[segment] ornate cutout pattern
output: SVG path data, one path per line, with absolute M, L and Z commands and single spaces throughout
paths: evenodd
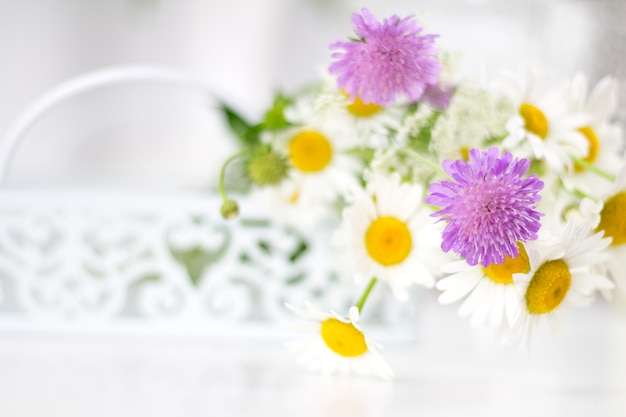
M 0 190 L 0 328 L 45 330 L 122 332 L 191 334 L 216 336 L 234 334 L 277 335 L 277 324 L 294 318 L 284 307 L 284 301 L 302 305 L 306 300 L 341 311 L 346 310 L 359 294 L 351 279 L 335 270 L 328 247 L 329 231 L 306 239 L 289 228 L 271 224 L 258 213 L 243 213 L 241 220 L 225 221 L 219 215 L 219 198 L 205 195 L 147 196 L 111 195 Z M 398 309 L 372 307 L 371 321 L 378 324 L 398 320 Z

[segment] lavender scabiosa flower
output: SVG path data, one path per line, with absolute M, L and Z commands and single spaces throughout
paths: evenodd
M 425 89 L 421 98 L 420 97 L 420 101 L 428 104 L 437 109 L 443 110 L 447 109 L 454 94 L 456 86 L 452 85 L 443 86 L 441 85 L 428 85 Z
M 542 214 L 535 210 L 536 204 L 541 198 L 539 193 L 543 188 L 543 182 L 534 175 L 522 178 L 529 169 L 530 163 L 528 159 L 514 159 L 511 153 L 505 152 L 500 158 L 498 148 L 493 147 L 483 152 L 473 148 L 469 153 L 469 163 L 462 160 L 443 162 L 443 167 L 452 179 L 431 184 L 429 188 L 430 194 L 425 198 L 425 202 L 442 208 L 431 215 L 448 222 L 443 231 L 442 251 L 447 252 L 451 250 L 466 259 L 467 263 L 472 266 L 480 263 L 484 266 L 503 263 L 505 254 L 512 258 L 518 256 L 518 241 L 536 240 Z
M 411 16 L 401 19 L 395 15 L 379 23 L 367 8 L 363 8 L 360 15 L 355 13 L 352 17 L 352 23 L 359 40 L 345 42 L 341 40 L 330 45 L 330 49 L 334 51 L 331 57 L 335 60 L 329 67 L 330 73 L 337 75 L 338 86 L 346 91 L 352 100 L 359 98 L 364 102 L 382 105 L 388 105 L 394 102 L 397 95 L 403 94 L 413 101 L 419 99 L 427 85 L 436 84 L 442 68 L 440 63 L 435 57 L 437 50 L 435 46 L 436 35 L 419 35 L 423 30 Z

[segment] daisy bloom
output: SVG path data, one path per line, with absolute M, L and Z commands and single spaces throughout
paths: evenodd
M 259 187 L 252 191 L 251 198 L 262 203 L 265 208 L 265 212 L 269 218 L 276 222 L 286 224 L 292 227 L 302 233 L 310 233 L 326 221 L 337 219 L 338 215 L 337 211 L 331 205 L 326 202 L 309 199 L 310 194 L 303 194 L 303 184 L 297 182 L 290 178 L 288 178 L 276 186 L 268 187 Z
M 299 184 L 299 196 L 306 201 L 324 202 L 328 203 L 334 201 L 338 197 L 357 185 L 356 175 L 361 167 L 361 163 L 356 157 L 349 155 L 348 151 L 356 146 L 358 138 L 352 134 L 336 119 L 330 115 L 317 113 L 309 100 L 303 99 L 284 112 L 287 119 L 293 126 L 282 130 L 270 139 L 273 148 L 284 155 L 290 168 L 289 176 L 295 183 Z
M 539 239 L 544 240 L 551 236 L 558 237 L 562 232 L 569 221 L 575 221 L 579 223 L 588 223 L 593 227 L 598 225 L 600 218 L 599 213 L 602 207 L 602 203 L 585 197 L 581 200 L 579 196 L 573 195 L 563 188 L 558 188 L 554 187 L 554 190 L 544 190 L 542 199 L 537 208 L 546 214 L 542 219 L 542 227 L 539 233 Z
M 577 129 L 588 142 L 588 151 L 582 159 L 586 163 L 600 167 L 606 172 L 614 174 L 618 171 L 621 165 L 621 152 L 623 148 L 623 133 L 621 127 L 612 122 L 617 108 L 617 83 L 610 77 L 605 77 L 589 92 L 588 78 L 581 74 L 577 74 L 572 81 L 570 91 L 570 101 L 571 111 L 579 113 L 587 119 L 585 124 Z M 575 163 L 563 176 L 564 184 L 570 188 L 577 189 L 585 193 L 598 196 L 607 191 L 611 187 L 611 182 L 579 164 Z
M 326 83 L 317 97 L 313 106 L 319 111 L 333 118 L 350 130 L 351 134 L 358 138 L 359 146 L 366 146 L 378 149 L 389 146 L 389 137 L 390 131 L 398 131 L 401 127 L 401 120 L 404 109 L 396 105 L 384 106 L 365 102 L 359 98 L 352 100 L 346 92 L 337 89 L 335 85 L 330 83 Z
M 388 105 L 394 102 L 398 95 L 404 95 L 413 100 L 419 99 L 427 85 L 436 84 L 442 67 L 436 58 L 437 50 L 435 46 L 436 35 L 421 35 L 423 30 L 411 16 L 401 19 L 395 15 L 380 22 L 364 7 L 361 15 L 355 13 L 352 17 L 353 27 L 359 39 L 352 41 L 338 41 L 329 46 L 334 52 L 331 56 L 334 61 L 329 68 L 330 73 L 336 75 L 339 88 L 345 90 L 353 101 L 359 98 L 365 103 Z
M 626 293 L 626 274 L 623 273 L 626 269 L 626 160 L 617 176 L 615 183 L 612 189 L 603 200 L 602 207 L 600 211 L 600 220 L 596 230 L 603 231 L 605 236 L 612 240 L 608 249 L 609 258 L 607 264 L 610 275 L 622 292 Z
M 343 210 L 341 227 L 335 232 L 332 242 L 343 256 L 342 265 L 348 267 L 356 274 L 357 280 L 363 283 L 374 277 L 387 282 L 396 298 L 403 301 L 408 299 L 408 289 L 414 282 L 429 288 L 434 285 L 434 271 L 438 271 L 442 255 L 436 244 L 440 241 L 438 228 L 430 223 L 422 202 L 423 190 L 421 186 L 401 182 L 398 175 L 372 178 L 367 191 L 355 190 L 352 203 Z
M 505 255 L 505 261 L 500 264 L 492 264 L 486 267 L 480 265 L 470 266 L 464 261 L 456 261 L 442 266 L 442 272 L 451 274 L 437 281 L 436 288 L 443 291 L 437 300 L 442 304 L 449 304 L 464 299 L 458 311 L 461 317 L 470 316 L 470 322 L 472 326 L 485 325 L 498 328 L 505 323 L 505 318 L 509 326 L 513 324 L 518 314 L 518 293 L 513 280 L 513 274 L 520 273 L 528 273 L 530 269 L 529 259 L 524 244 L 518 242 L 518 255 L 514 258 Z
M 530 72 L 526 80 L 518 81 L 511 78 L 508 91 L 518 113 L 509 119 L 506 125 L 508 134 L 503 143 L 504 147 L 511 150 L 516 149 L 516 154 L 526 157 L 533 157 L 544 162 L 553 170 L 561 172 L 572 165 L 571 157 L 584 157 L 588 151 L 588 142 L 578 130 L 584 119 L 568 111 L 565 89 L 556 84 L 551 85 L 541 76 L 536 72 Z
M 513 329 L 513 336 L 529 342 L 534 328 L 541 322 L 545 321 L 554 328 L 554 321 L 563 306 L 582 307 L 592 303 L 595 292 L 613 288 L 613 283 L 606 277 L 595 272 L 594 266 L 601 264 L 608 258 L 605 249 L 610 245 L 610 240 L 603 237 L 602 233 L 590 234 L 589 224 L 582 225 L 570 220 L 566 226 L 559 240 L 551 244 L 543 245 L 542 250 L 528 250 L 531 271 L 527 273 L 514 274 L 513 279 L 520 292 L 519 316 Z
M 469 163 L 462 160 L 453 161 L 447 160 L 443 162 L 443 167 L 452 179 L 431 184 L 425 202 L 442 208 L 431 215 L 447 222 L 443 232 L 443 241 L 441 247 L 444 252 L 452 251 L 465 258 L 469 265 L 481 264 L 486 267 L 493 263 L 498 264 L 505 262 L 505 255 L 514 258 L 518 256 L 518 241 L 536 240 L 542 214 L 535 210 L 544 183 L 534 175 L 523 178 L 531 163 L 526 159 L 513 159 L 512 153 L 506 152 L 500 157 L 496 146 L 484 152 L 475 149 L 469 150 Z
M 325 313 L 314 308 L 310 303 L 306 303 L 306 309 L 299 308 L 286 303 L 287 308 L 302 318 L 314 320 L 308 326 L 301 328 L 306 334 L 301 338 L 286 345 L 290 351 L 299 355 L 299 361 L 311 371 L 319 371 L 323 373 L 350 373 L 365 376 L 376 376 L 388 380 L 392 378 L 393 372 L 379 353 L 380 346 L 373 342 L 363 331 L 359 323 L 359 311 L 357 307 L 351 307 L 347 318 L 339 315 L 332 311 Z

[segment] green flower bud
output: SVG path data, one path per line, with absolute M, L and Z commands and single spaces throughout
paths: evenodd
M 289 168 L 286 159 L 282 156 L 273 152 L 268 152 L 253 156 L 248 163 L 248 174 L 253 182 L 258 185 L 274 185 L 280 183 L 287 175 Z
M 225 200 L 222 205 L 220 210 L 221 214 L 224 219 L 231 219 L 237 217 L 239 213 L 239 208 L 237 202 L 233 200 Z

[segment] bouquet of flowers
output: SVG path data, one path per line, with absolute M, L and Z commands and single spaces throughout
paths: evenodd
M 307 335 L 290 345 L 310 368 L 331 372 L 352 372 L 390 378 L 393 374 L 358 319 L 376 282 L 386 285 L 400 302 L 405 301 L 412 284 L 438 290 L 440 304 L 460 302 L 459 315 L 469 317 L 470 324 L 492 326 L 509 342 L 525 344 L 542 321 L 552 325 L 567 308 L 590 305 L 598 293 L 609 300 L 615 287 L 626 292 L 626 278 L 621 270 L 626 256 L 626 176 L 622 129 L 612 120 L 617 105 L 615 80 L 607 76 L 591 88 L 584 75 L 555 81 L 531 69 L 522 77 L 507 75 L 493 83 L 454 79 L 450 57 L 436 48 L 437 35 L 426 34 L 413 16 L 377 20 L 366 8 L 351 18 L 356 37 L 330 44 L 332 62 L 323 81 L 293 94 L 278 94 L 260 122 L 251 124 L 226 104 L 221 107 L 233 131 L 243 141 L 243 150 L 225 163 L 222 172 L 232 160 L 243 158 L 251 186 L 273 201 L 276 215 L 304 230 L 312 230 L 325 218 L 342 215 L 330 243 L 365 292 L 347 313 L 323 312 L 311 305 L 286 307 L 312 323 Z M 222 215 L 227 218 L 237 216 L 238 204 L 226 196 L 222 175 L 220 187 L 223 198 Z

